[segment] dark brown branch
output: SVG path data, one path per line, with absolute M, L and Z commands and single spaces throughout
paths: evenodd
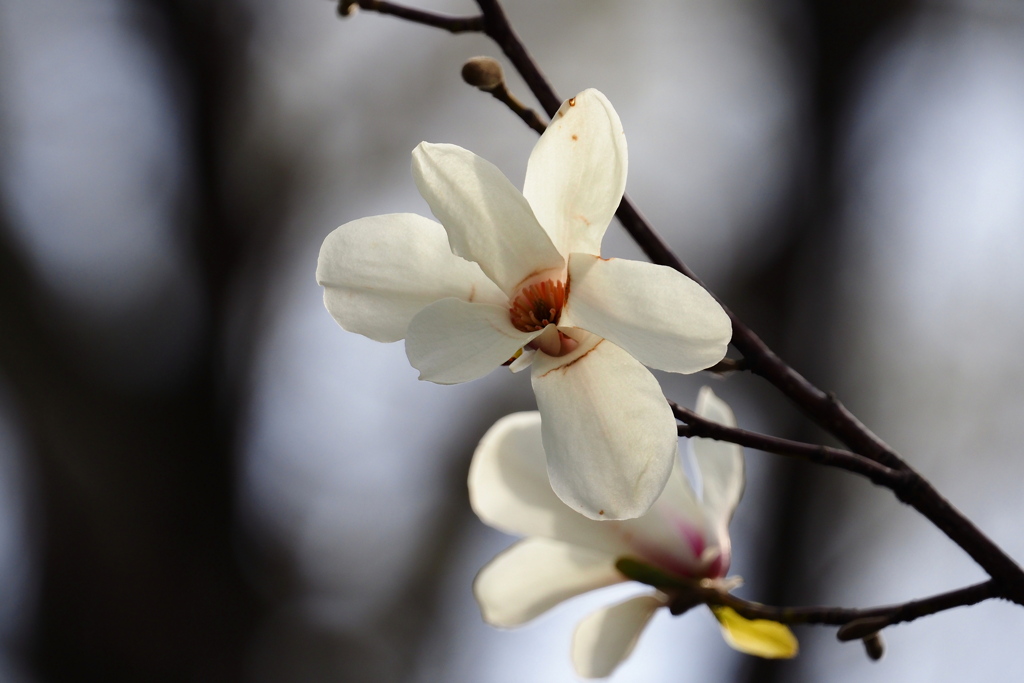
M 994 577 L 1001 580 L 1008 599 L 1023 605 L 1024 593 L 1021 582 L 1014 574 L 1020 568 L 968 519 L 945 499 L 930 483 L 911 468 L 893 469 L 853 452 L 774 437 L 725 426 L 703 419 L 695 413 L 670 401 L 674 416 L 687 424 L 677 427 L 680 436 L 697 436 L 717 439 L 765 451 L 806 460 L 818 464 L 840 468 L 864 476 L 876 484 L 890 489 L 900 501 L 912 507 L 942 531 Z M 990 567 L 1005 571 L 1001 576 L 991 572 Z M 1008 563 L 1008 568 L 999 566 Z
M 497 99 L 503 103 L 526 123 L 531 128 L 539 133 L 543 133 L 546 128 L 546 125 L 537 113 L 532 109 L 525 106 L 514 96 L 503 82 L 500 86 L 488 91 Z
M 483 13 L 484 31 L 502 50 L 522 77 L 549 117 L 553 117 L 563 99 L 558 96 L 536 64 L 527 52 L 524 45 L 513 29 L 498 0 L 476 0 Z
M 466 83 L 492 95 L 516 114 L 531 128 L 540 134 L 544 132 L 547 126 L 538 114 L 532 109 L 526 106 L 511 93 L 504 78 L 503 70 L 499 62 L 491 57 L 480 56 L 469 59 L 462 67 L 462 78 Z
M 675 417 L 686 424 L 677 426 L 679 436 L 710 438 L 781 455 L 792 457 L 817 464 L 846 470 L 865 477 L 878 485 L 893 489 L 906 486 L 905 478 L 910 474 L 902 470 L 894 470 L 850 451 L 775 437 L 730 427 L 705 419 L 692 411 L 669 401 Z
M 990 580 L 978 584 L 925 598 L 895 605 L 863 609 L 804 607 L 771 608 L 730 595 L 722 602 L 748 618 L 769 618 L 788 623 L 843 625 L 869 618 L 883 618 L 889 625 L 908 622 L 957 607 L 972 605 L 1000 595 L 994 581 Z
M 338 12 L 340 16 L 350 16 L 356 7 L 368 11 L 372 11 L 382 14 L 395 16 L 409 21 L 445 30 L 452 33 L 475 32 L 480 32 L 484 30 L 484 19 L 481 15 L 466 17 L 456 17 L 429 12 L 396 4 L 382 0 L 341 0 L 338 5 Z
M 995 579 L 925 598 L 892 605 L 862 609 L 835 607 L 778 607 L 746 600 L 732 594 L 717 581 L 681 579 L 633 558 L 624 557 L 617 560 L 616 569 L 626 578 L 653 586 L 668 596 L 668 605 L 672 614 L 679 615 L 700 604 L 729 607 L 747 619 L 764 619 L 787 624 L 818 624 L 840 626 L 837 636 L 842 641 L 867 638 L 894 624 L 909 621 L 957 607 L 972 605 L 991 598 L 1006 598 Z
M 743 368 L 761 376 L 771 383 L 821 427 L 838 438 L 853 450 L 894 469 L 903 469 L 907 466 L 892 449 L 863 425 L 832 395 L 821 391 L 783 361 L 748 327 L 726 306 L 719 300 L 734 325 L 732 343 L 743 355 Z M 686 275 L 703 286 L 701 279 L 679 259 L 638 210 L 628 196 L 624 196 L 615 214 L 627 232 L 653 262 L 670 267 Z
M 858 638 L 893 624 L 908 622 L 957 607 L 973 605 L 988 599 L 1002 597 L 995 581 L 989 580 L 981 583 L 925 598 L 900 604 L 861 609 L 833 607 L 778 607 L 745 600 L 734 595 L 712 588 L 698 589 L 701 601 L 710 605 L 730 607 L 747 619 L 766 619 L 787 624 L 816 624 L 840 626 L 851 625 L 846 639 Z M 692 594 L 681 595 L 684 606 L 691 604 L 694 598 Z M 858 633 L 856 626 L 865 625 L 864 633 Z

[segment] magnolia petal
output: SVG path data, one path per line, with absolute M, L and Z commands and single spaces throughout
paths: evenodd
M 705 516 L 687 481 L 679 459 L 675 457 L 672 473 L 664 491 L 648 513 L 638 518 L 621 521 L 599 521 L 586 518 L 566 506 L 554 493 L 549 482 L 542 443 L 540 414 L 535 411 L 508 415 L 497 421 L 482 438 L 473 456 L 468 479 L 471 506 L 480 519 L 490 526 L 514 535 L 545 537 L 619 557 L 630 556 L 643 559 L 682 576 L 703 577 L 700 553 L 710 546 L 705 541 Z
M 606 260 L 587 254 L 574 253 L 569 256 L 569 278 L 571 293 L 563 313 L 563 323 L 580 327 L 614 342 L 647 366 L 666 371 L 689 374 L 709 367 L 724 358 L 732 333 L 731 321 L 721 306 L 705 289 L 684 275 L 668 267 L 642 262 L 619 259 Z
M 631 550 L 620 535 L 621 523 L 592 521 L 570 509 L 555 495 L 549 483 L 545 455 L 542 444 L 540 414 L 536 411 L 511 414 L 500 419 L 484 435 L 474 453 L 469 472 L 468 483 L 471 506 L 480 519 L 488 525 L 511 534 L 550 538 L 616 556 L 628 554 Z
M 795 657 L 799 648 L 797 639 L 786 625 L 773 621 L 760 619 L 748 620 L 729 607 L 711 607 L 722 628 L 723 637 L 729 645 L 740 652 L 768 659 L 783 659 Z
M 510 364 L 507 366 L 512 373 L 518 373 L 530 367 L 536 350 L 531 348 L 523 348 Z
M 695 493 L 679 458 L 676 458 L 671 474 L 661 496 L 656 502 L 654 506 L 666 516 L 670 514 L 676 518 L 690 521 L 696 526 L 702 525 L 704 521 L 704 513 L 703 508 Z
M 509 628 L 528 622 L 563 601 L 580 594 L 624 581 L 624 577 L 614 568 L 614 559 L 607 555 L 543 538 L 530 538 L 518 542 L 496 557 L 479 572 L 473 584 L 473 591 L 485 621 L 494 626 Z
M 658 608 L 667 604 L 659 596 L 645 594 L 594 613 L 582 620 L 575 630 L 572 645 L 572 660 L 577 673 L 585 678 L 602 678 L 610 675 L 632 652 L 643 630 Z
M 431 220 L 412 214 L 393 214 L 365 218 L 347 223 L 333 231 L 324 241 L 318 259 L 317 282 L 325 288 L 324 299 L 326 308 L 343 328 L 381 342 L 392 342 L 403 338 L 411 319 L 428 304 L 447 297 L 498 304 L 508 299 L 483 273 L 477 265 L 452 254 L 443 226 Z
M 674 459 L 673 469 L 663 492 L 648 512 L 639 518 L 613 523 L 622 527 L 618 532 L 628 538 L 632 551 L 632 556 L 678 576 L 698 579 L 706 577 L 710 565 L 714 558 L 707 562 L 703 554 L 714 552 L 717 559 L 720 540 L 709 528 L 704 510 L 693 492 L 678 457 Z M 728 543 L 728 536 L 723 539 Z
M 529 277 L 550 270 L 562 271 L 565 262 L 536 218 L 525 198 L 493 164 L 456 145 L 421 143 L 413 152 L 413 173 L 417 188 L 447 232 L 452 251 L 456 254 L 479 264 L 482 270 L 510 297 L 517 293 L 518 286 Z
M 528 164 L 523 192 L 538 219 L 563 255 L 578 252 L 599 255 L 603 236 L 620 202 L 625 186 L 627 170 L 627 150 L 625 137 L 619 117 L 604 95 L 590 88 L 564 103 L 533 149 Z
M 503 364 L 539 332 L 528 334 L 519 331 L 510 324 L 507 307 L 488 304 L 470 303 L 449 297 L 429 305 L 414 317 L 408 328 L 406 339 L 406 352 L 410 362 L 420 373 L 420 379 L 442 384 L 455 384 L 482 377 Z
M 700 473 L 703 505 L 713 525 L 723 527 L 727 526 L 743 493 L 745 483 L 743 454 L 740 446 L 727 442 L 695 437 L 689 440 L 691 451 Z M 705 386 L 700 390 L 696 405 L 697 414 L 709 420 L 730 427 L 736 427 L 736 421 L 731 408 L 714 394 L 710 387 Z
M 626 519 L 638 517 L 648 510 L 661 493 L 671 472 L 678 451 L 675 421 L 657 381 L 652 374 L 631 356 L 610 341 L 587 335 L 572 354 L 556 358 L 538 353 L 532 367 L 532 382 L 542 419 L 542 433 L 551 484 L 558 497 L 575 510 L 593 519 Z

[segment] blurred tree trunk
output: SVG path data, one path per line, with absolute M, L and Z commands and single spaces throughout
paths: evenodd
M 181 198 L 181 228 L 191 245 L 202 304 L 200 334 L 189 365 L 169 387 L 130 389 L 83 370 L 81 342 L 73 326 L 53 326 L 64 304 L 50 296 L 4 225 L 0 225 L 0 371 L 11 390 L 23 431 L 36 490 L 38 599 L 27 656 L 33 674 L 41 681 L 243 681 L 250 642 L 264 606 L 247 580 L 239 554 L 241 538 L 235 522 L 237 482 L 235 475 L 240 411 L 244 406 L 257 315 L 245 320 L 229 319 L 232 299 L 244 297 L 255 311 L 261 291 L 240 276 L 267 254 L 282 208 L 285 185 L 232 188 L 226 175 L 232 108 L 244 90 L 245 18 L 240 6 L 230 1 L 148 0 L 125 14 L 138 22 L 124 29 L 142 32 L 157 55 L 166 58 L 186 137 L 188 196 Z M 251 195 L 254 206 L 245 211 L 230 201 L 231 192 Z M 253 222 L 249 210 L 263 218 Z
M 860 68 L 868 49 L 893 23 L 913 11 L 917 0 L 872 0 L 856 3 L 837 3 L 826 0 L 799 0 L 793 9 L 800 25 L 793 33 L 795 72 L 805 77 L 806 115 L 804 146 L 807 162 L 793 182 L 789 209 L 781 218 L 782 232 L 787 234 L 787 248 L 760 273 L 754 273 L 741 289 L 756 293 L 757 302 L 751 307 L 766 325 L 755 327 L 790 364 L 822 388 L 829 391 L 835 382 L 834 364 L 842 360 L 835 357 L 834 343 L 836 276 L 841 272 L 843 255 L 836 251 L 842 226 L 838 216 L 843 191 L 839 163 L 843 118 L 854 97 Z M 764 587 L 755 599 L 776 604 L 802 604 L 816 599 L 826 578 L 812 571 L 815 544 L 812 537 L 815 518 L 843 515 L 843 501 L 831 473 L 800 463 L 779 461 L 774 468 L 774 509 L 764 512 L 772 521 L 755 581 Z M 747 658 L 743 678 L 751 683 L 797 680 L 801 659 L 782 661 Z M 823 434 L 805 422 L 792 426 L 788 436 L 820 441 Z

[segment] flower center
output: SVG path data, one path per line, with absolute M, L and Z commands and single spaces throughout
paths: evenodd
M 510 308 L 510 320 L 514 327 L 523 332 L 534 332 L 542 329 L 548 325 L 557 323 L 565 301 L 565 285 L 563 281 L 545 280 L 523 288 L 511 303 Z

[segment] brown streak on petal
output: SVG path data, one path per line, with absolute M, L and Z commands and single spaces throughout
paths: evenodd
M 590 349 L 578 357 L 568 363 L 552 369 L 540 376 L 538 379 L 541 379 L 545 377 L 549 374 L 556 371 L 565 371 L 571 366 L 584 358 L 591 353 L 602 344 L 605 340 L 601 339 Z
M 476 285 L 472 283 L 469 294 L 467 298 L 467 302 L 471 303 L 474 301 L 476 293 Z

